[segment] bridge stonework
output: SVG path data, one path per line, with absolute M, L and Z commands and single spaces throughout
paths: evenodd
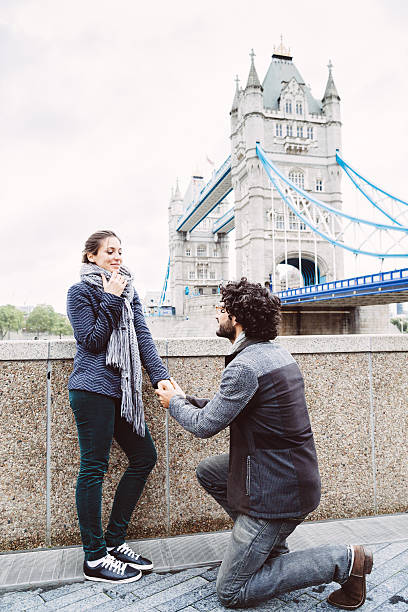
M 245 89 L 237 87 L 231 111 L 231 156 L 232 182 L 235 197 L 236 265 L 237 276 L 245 276 L 262 284 L 272 282 L 274 291 L 284 289 L 288 285 L 292 287 L 343 277 L 343 253 L 312 232 L 289 210 L 263 170 L 255 148 L 258 141 L 281 172 L 307 192 L 315 193 L 319 199 L 337 209 L 341 209 L 341 171 L 336 162 L 336 150 L 341 144 L 340 99 L 334 84 L 330 66 L 326 91 L 321 102 L 314 98 L 287 51 L 282 46 L 273 54 L 271 63 L 262 85 L 259 81 L 252 56 L 249 76 Z M 283 262 L 301 270 L 303 273 L 282 274 L 277 266 Z

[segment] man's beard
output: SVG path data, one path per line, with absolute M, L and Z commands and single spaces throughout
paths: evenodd
M 229 320 L 225 323 L 219 325 L 219 329 L 215 332 L 218 337 L 223 337 L 228 339 L 231 340 L 235 340 L 236 335 L 235 330 L 235 328 L 231 320 L 227 319 Z

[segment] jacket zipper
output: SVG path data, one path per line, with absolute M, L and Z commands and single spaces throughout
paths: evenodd
M 246 493 L 249 497 L 250 494 L 251 476 L 251 467 L 250 456 L 247 456 L 246 461 L 247 466 L 246 475 Z

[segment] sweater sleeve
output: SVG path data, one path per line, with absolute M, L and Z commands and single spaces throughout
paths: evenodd
M 197 408 L 188 399 L 178 395 L 172 397 L 169 406 L 170 414 L 188 431 L 201 438 L 209 438 L 227 427 L 239 414 L 249 402 L 258 389 L 258 381 L 256 373 L 245 364 L 233 362 L 224 370 L 220 387 L 214 398 L 204 405 L 202 401 L 193 401 Z
M 97 312 L 93 308 L 87 292 L 79 285 L 74 285 L 69 289 L 67 299 L 67 314 L 73 328 L 75 339 L 85 347 L 89 351 L 95 354 L 106 350 L 111 334 L 114 328 L 118 323 L 120 319 L 123 303 L 123 298 L 114 295 L 109 293 L 103 293 L 101 301 Z
M 153 387 L 157 387 L 157 383 L 161 380 L 170 378 L 169 374 L 158 354 L 157 349 L 145 320 L 141 303 L 136 290 L 133 299 L 134 324 L 142 363 L 148 374 Z

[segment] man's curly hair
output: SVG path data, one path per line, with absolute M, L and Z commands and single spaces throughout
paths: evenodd
M 280 321 L 280 300 L 277 296 L 273 295 L 264 287 L 258 283 L 251 283 L 243 276 L 240 281 L 230 282 L 220 288 L 223 303 L 227 313 L 236 317 L 236 321 L 241 324 L 247 337 L 265 340 L 275 339 L 278 334 L 278 329 Z

